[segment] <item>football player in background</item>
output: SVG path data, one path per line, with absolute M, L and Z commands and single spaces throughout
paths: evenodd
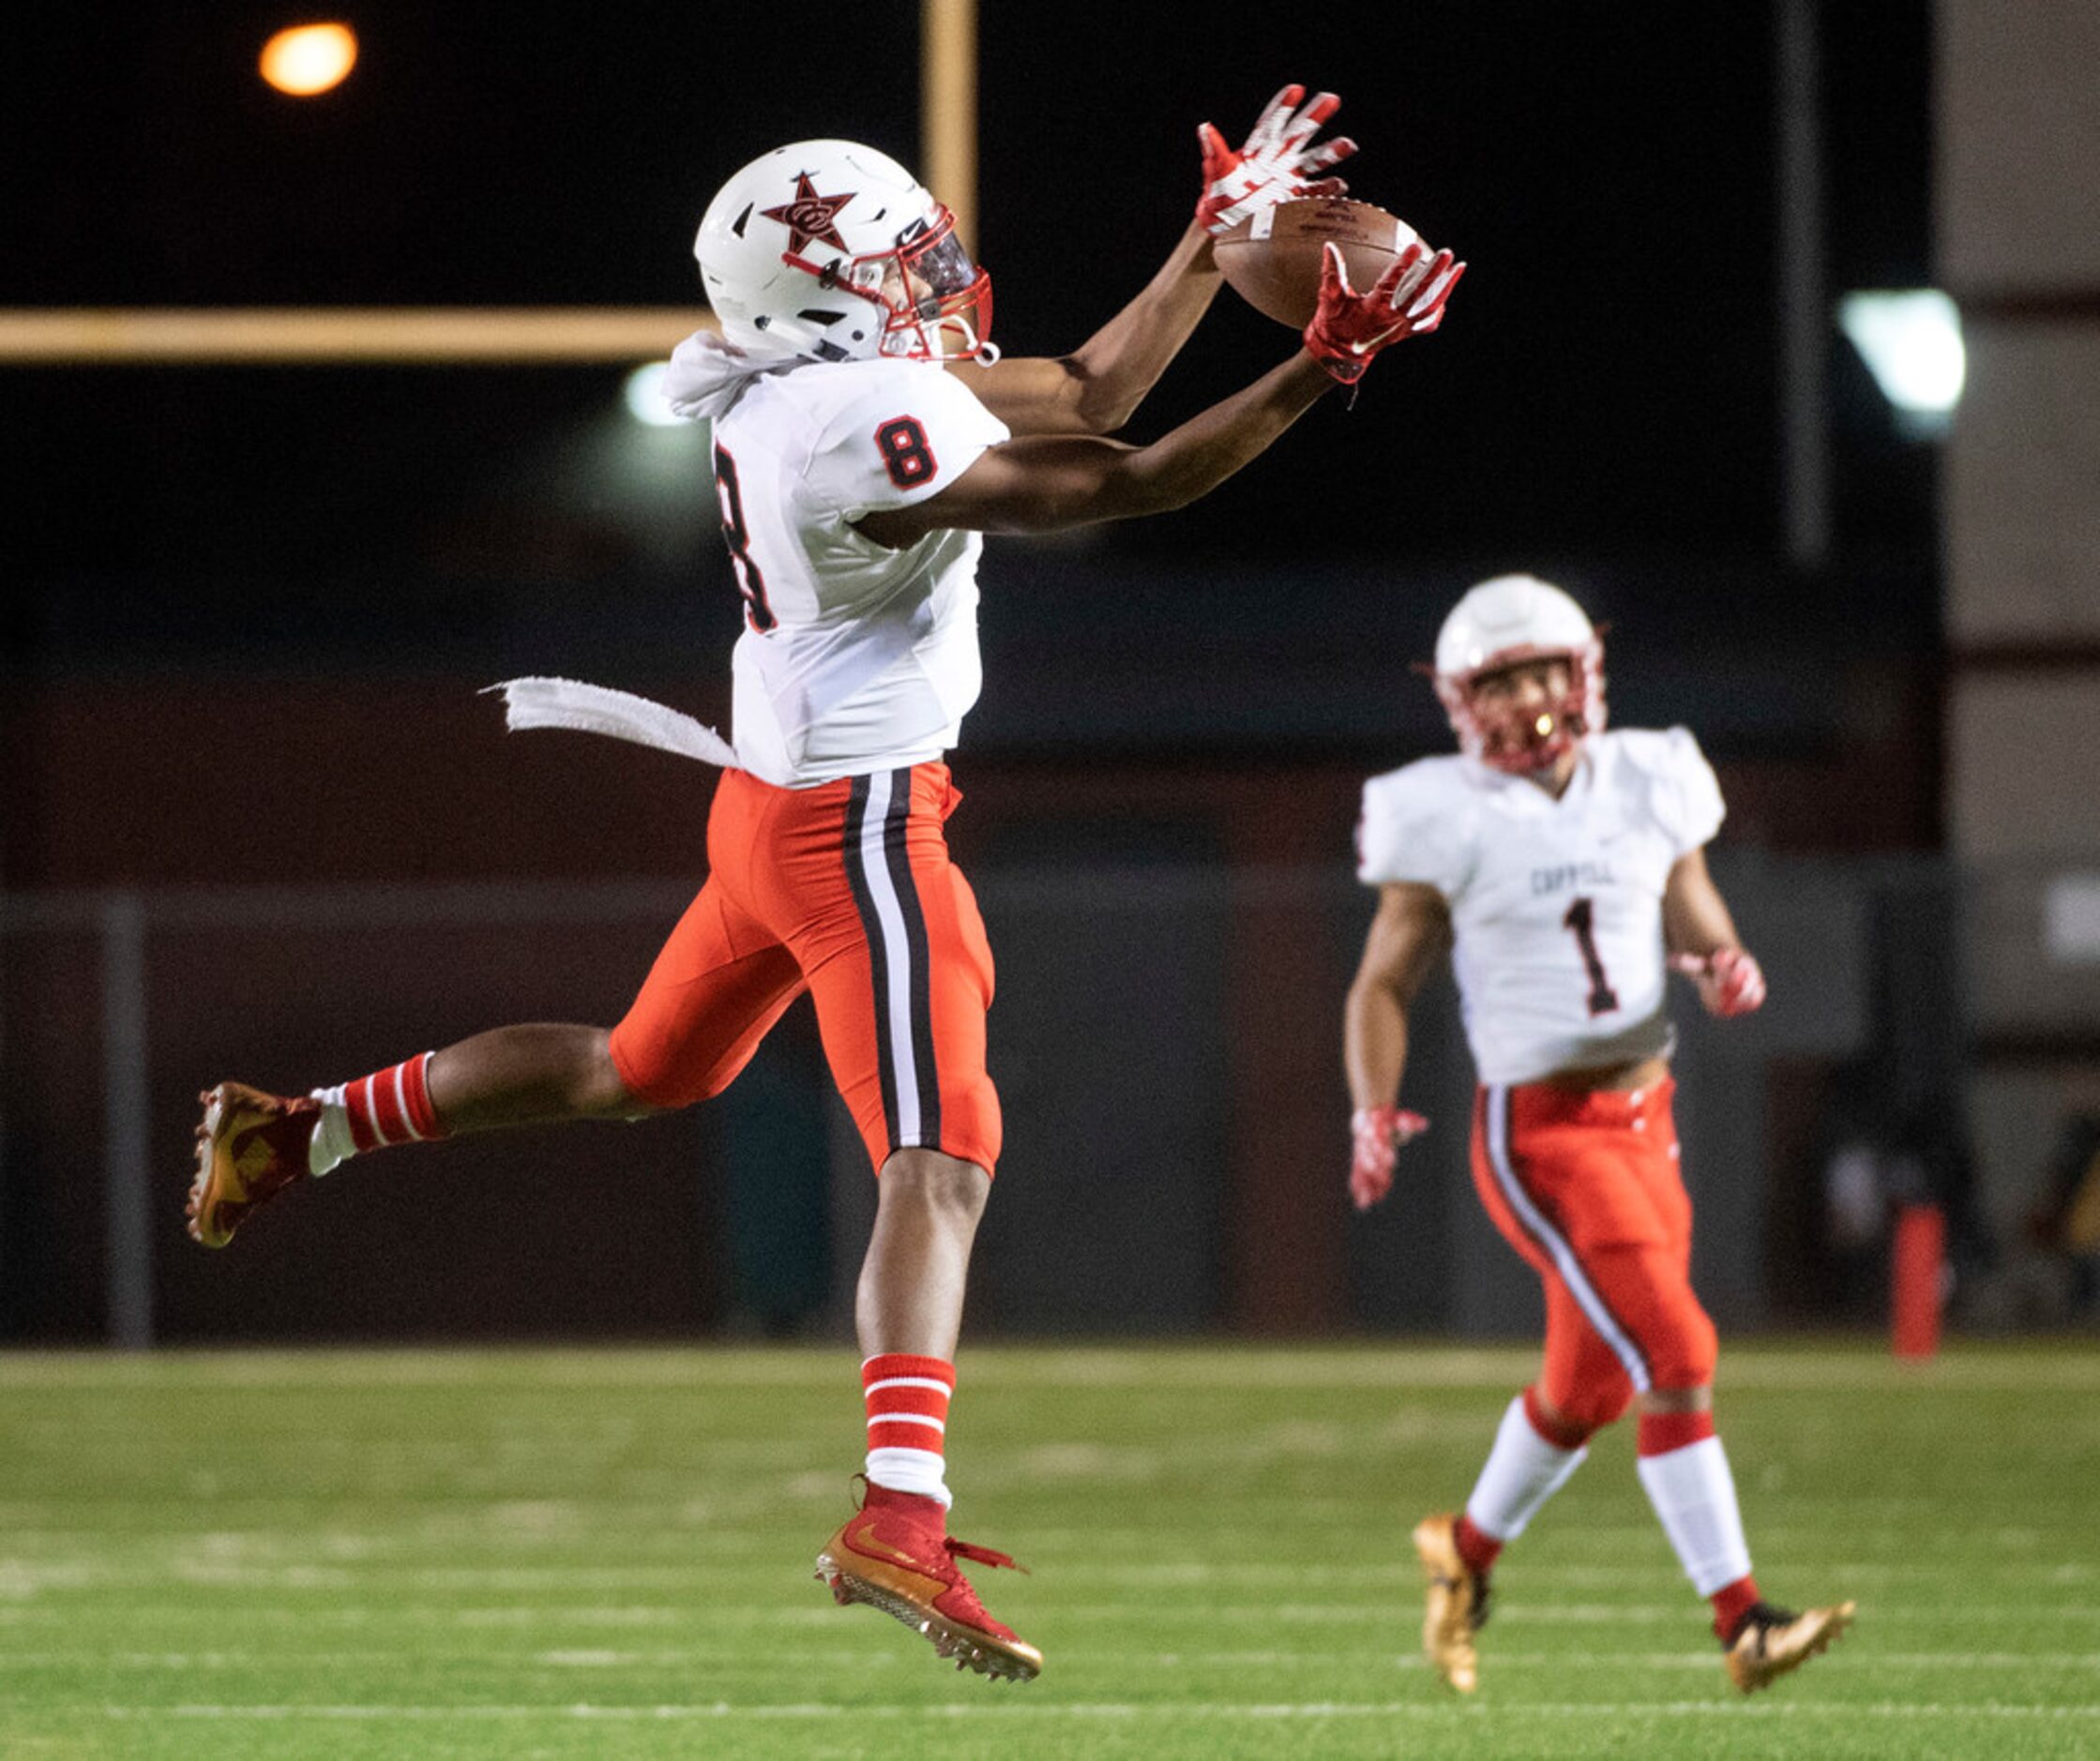
M 1390 1191 L 1397 1149 L 1428 1122 L 1398 1106 L 1410 1005 L 1436 961 L 1450 951 L 1478 1082 L 1470 1145 L 1474 1183 L 1492 1221 L 1545 1285 L 1546 1335 L 1541 1376 L 1510 1404 L 1464 1511 L 1423 1518 L 1413 1534 L 1428 1577 L 1424 1649 L 1443 1678 L 1462 1693 L 1477 1686 L 1476 1646 L 1496 1558 L 1582 1462 L 1589 1438 L 1638 1400 L 1639 1477 L 1697 1592 L 1710 1601 L 1729 1678 L 1747 1693 L 1821 1652 L 1853 1617 L 1851 1602 L 1794 1614 L 1764 1602 L 1754 1580 L 1730 1468 L 1711 1413 L 1717 1335 L 1690 1286 L 1691 1216 L 1672 1120 L 1668 970 L 1690 974 L 1709 1013 L 1735 1017 L 1761 1005 L 1766 985 L 1709 872 L 1703 852 L 1725 811 L 1715 775 L 1687 730 L 1606 731 L 1602 642 L 1583 610 L 1558 587 L 1521 573 L 1482 581 L 1460 597 L 1438 633 L 1433 681 L 1462 749 L 1373 777 L 1363 790 L 1357 872 L 1381 896 L 1345 1009 L 1345 1065 L 1354 1110 L 1351 1196 L 1365 1210 Z
M 1143 446 L 1114 441 L 1217 293 L 1213 237 L 1283 200 L 1338 192 L 1347 140 L 1316 140 L 1338 100 L 1280 91 L 1237 152 L 1207 123 L 1199 131 L 1203 180 L 1193 222 L 1148 287 L 1068 356 L 1003 360 L 990 341 L 991 289 L 940 203 L 893 158 L 852 142 L 808 140 L 763 154 L 723 185 L 702 219 L 694 249 L 720 333 L 698 332 L 674 352 L 668 385 L 673 410 L 712 426 L 716 488 L 745 623 L 733 653 L 733 745 L 657 704 L 560 680 L 511 681 L 512 725 L 574 726 L 714 757 L 725 766 L 709 812 L 708 877 L 618 1026 L 510 1025 L 297 1099 L 224 1081 L 204 1093 L 188 1227 L 204 1246 L 223 1247 L 254 1210 L 289 1187 L 376 1148 L 555 1121 L 640 1119 L 720 1093 L 795 997 L 811 992 L 827 1059 L 879 1177 L 878 1211 L 855 1297 L 868 1435 L 865 1503 L 827 1542 L 817 1563 L 839 1603 L 868 1602 L 927 1634 L 958 1666 L 1025 1680 L 1040 1669 L 1041 1654 L 983 1609 L 959 1563 L 1012 1561 L 950 1538 L 944 1452 L 968 1258 L 1001 1148 L 1000 1105 L 984 1057 L 993 964 L 972 890 L 949 860 L 943 824 L 960 798 L 943 761 L 979 690 L 976 570 L 984 533 L 1044 533 L 1174 510 L 1206 494 L 1259 455 L 1337 384 L 1353 384 L 1383 347 L 1435 329 L 1464 265 L 1417 245 L 1360 293 L 1333 255 L 1302 344 L 1247 387 Z

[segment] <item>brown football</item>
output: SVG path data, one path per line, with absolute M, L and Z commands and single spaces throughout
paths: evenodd
M 1418 238 L 1413 229 L 1393 214 L 1373 204 L 1345 198 L 1312 198 L 1285 202 L 1220 235 L 1215 242 L 1215 256 L 1224 279 L 1257 310 L 1293 328 L 1304 328 L 1316 311 L 1324 244 L 1332 242 L 1341 248 L 1352 289 L 1366 293 L 1397 255 Z

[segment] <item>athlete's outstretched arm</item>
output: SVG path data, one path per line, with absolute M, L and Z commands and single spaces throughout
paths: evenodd
M 1315 143 L 1314 137 L 1340 105 L 1333 94 L 1322 93 L 1307 103 L 1303 86 L 1290 84 L 1277 94 L 1237 152 L 1206 122 L 1198 130 L 1202 160 L 1202 188 L 1193 222 L 1144 290 L 1080 347 L 1064 357 L 1020 357 L 985 368 L 964 365 L 952 368 L 1016 435 L 1113 434 L 1126 424 L 1196 327 L 1221 284 L 1211 246 L 1213 238 L 1280 201 L 1343 193 L 1342 179 L 1318 175 L 1353 152 L 1355 143 L 1344 138 Z
M 1015 435 L 1110 435 L 1126 424 L 1196 327 L 1221 284 L 1207 233 L 1193 223 L 1145 289 L 1079 349 L 1065 357 L 1010 357 L 986 368 L 963 362 L 949 368 Z
M 1047 533 L 1170 511 L 1201 498 L 1263 452 L 1331 387 L 1334 382 L 1309 355 L 1301 353 L 1241 392 L 1202 413 L 1145 447 L 1134 447 L 1112 440 L 1077 434 L 1017 439 L 988 450 L 948 489 L 914 506 L 869 515 L 859 522 L 861 532 L 890 548 L 900 548 L 934 530 L 957 527 L 996 533 Z
M 1669 873 L 1663 897 L 1665 941 L 1672 968 L 1692 976 L 1699 986 L 1703 1005 L 1714 1015 L 1727 1016 L 1747 1014 L 1761 1005 L 1766 994 L 1766 983 L 1756 958 L 1742 944 L 1733 918 L 1708 868 L 1702 850 L 1695 850 L 1679 858 Z
M 913 505 L 872 513 L 857 522 L 859 532 L 891 549 L 904 548 L 932 531 L 955 528 L 1002 533 L 1046 533 L 1178 509 L 1201 498 L 1260 455 L 1337 383 L 1355 384 L 1380 351 L 1403 339 L 1435 330 L 1464 265 L 1417 245 L 1402 253 L 1367 294 L 1351 289 L 1339 254 L 1330 246 L 1317 312 L 1305 332 L 1305 348 L 1251 385 L 1141 448 L 1094 436 L 1035 436 L 988 448 L 949 488 Z

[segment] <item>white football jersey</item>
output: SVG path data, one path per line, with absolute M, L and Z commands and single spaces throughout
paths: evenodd
M 1418 882 L 1434 886 L 1447 901 L 1455 933 L 1453 962 L 1478 1079 L 1488 1086 L 1529 1081 L 1561 1071 L 1604 1066 L 1670 1052 L 1675 1040 L 1667 1009 L 1662 897 L 1671 865 L 1714 836 L 1725 813 L 1716 779 L 1688 730 L 1611 730 L 1587 739 L 1568 787 L 1558 800 L 1532 782 L 1456 755 L 1423 760 L 1372 779 L 1365 786 L 1358 835 L 1358 876 L 1365 883 Z
M 891 551 L 859 534 L 851 522 L 873 511 L 911 505 L 944 489 L 1008 432 L 959 379 L 931 362 L 883 359 L 811 366 L 754 377 L 713 428 L 717 484 L 726 538 L 746 608 L 746 628 L 733 652 L 733 740 L 742 765 L 769 783 L 796 788 L 937 759 L 954 745 L 982 683 L 975 614 L 981 534 L 959 530 L 936 531 L 908 549 Z

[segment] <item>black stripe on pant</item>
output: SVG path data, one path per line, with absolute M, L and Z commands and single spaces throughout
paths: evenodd
M 910 867 L 907 836 L 912 802 L 912 771 L 908 768 L 852 779 L 845 835 L 847 875 L 869 950 L 881 1078 L 891 1148 L 939 1146 L 941 1124 L 939 1083 L 931 1024 L 928 932 L 916 885 Z M 892 1004 L 893 993 L 900 986 L 905 993 L 908 1033 L 899 1044 Z M 869 850 L 869 815 L 877 799 L 885 792 L 876 850 Z M 894 901 L 894 915 L 883 909 Z

